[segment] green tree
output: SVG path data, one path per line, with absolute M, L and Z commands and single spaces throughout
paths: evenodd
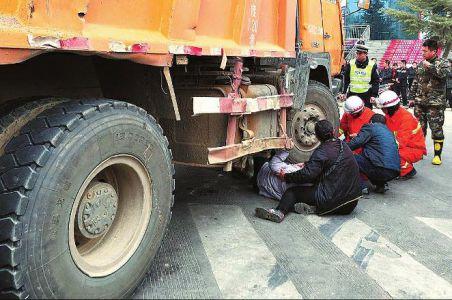
M 392 37 L 391 33 L 392 25 L 386 14 L 385 14 L 383 10 L 384 6 L 383 2 L 380 0 L 373 0 L 369 9 L 365 11 L 362 15 L 362 19 L 365 23 L 370 25 L 370 37 L 372 40 L 391 39 Z M 381 35 L 386 31 L 387 35 Z
M 442 44 L 444 46 L 443 57 L 447 57 L 451 49 L 452 43 L 452 0 L 401 0 L 397 4 L 407 10 L 385 9 L 384 12 L 395 19 L 403 23 L 407 32 L 415 34 L 421 32 L 425 33 L 428 37 L 438 39 Z

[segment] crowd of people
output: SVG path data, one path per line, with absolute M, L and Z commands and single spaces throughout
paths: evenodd
M 379 70 L 380 78 L 380 84 L 394 91 L 401 97 L 403 106 L 406 107 L 410 106 L 410 107 L 414 106 L 414 103 L 408 103 L 408 95 L 414 80 L 417 68 L 417 63 L 412 61 L 412 64 L 408 65 L 406 60 L 401 60 L 400 65 L 395 62 L 391 63 L 388 59 L 383 64 L 383 68 Z
M 385 61 L 383 70 L 378 71 L 376 60 L 369 60 L 367 47 L 358 44 L 356 58 L 344 67 L 344 89 L 339 98 L 344 102 L 344 112 L 338 130 L 327 120 L 318 121 L 315 126 L 315 133 L 320 143 L 307 162 L 296 164 L 285 163 L 288 151 L 277 152 L 260 168 L 256 178 L 256 185 L 260 194 L 278 200 L 278 205 L 274 208 L 256 208 L 256 217 L 280 223 L 290 211 L 304 214 L 315 213 L 319 215 L 330 214 L 348 214 L 353 211 L 362 195 L 370 191 L 383 194 L 387 191 L 388 182 L 395 179 L 405 180 L 413 178 L 417 173 L 413 165 L 427 154 L 425 139 L 429 126 L 434 146 L 433 165 L 440 165 L 444 139 L 443 127 L 446 102 L 446 80 L 451 71 L 449 63 L 438 57 L 438 43 L 433 40 L 426 40 L 422 47 L 424 61 L 407 68 L 406 61 L 400 62 L 400 67 Z M 414 106 L 414 116 L 408 109 L 408 102 Z M 380 89 L 380 85 L 391 84 L 391 89 Z M 374 106 L 382 110 L 382 114 L 373 111 Z

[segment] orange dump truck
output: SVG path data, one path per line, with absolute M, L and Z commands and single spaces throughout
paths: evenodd
M 128 296 L 142 279 L 156 253 L 170 219 L 175 185 L 173 163 L 222 167 L 226 170 L 249 167 L 253 155 L 295 144 L 290 153 L 293 160 L 303 161 L 318 144 L 313 131 L 316 120 L 327 118 L 337 125 L 339 115 L 331 88 L 333 75 L 339 73 L 342 54 L 342 32 L 340 3 L 336 0 L 44 0 L 2 0 L 0 6 L 0 297 L 39 298 L 115 298 Z

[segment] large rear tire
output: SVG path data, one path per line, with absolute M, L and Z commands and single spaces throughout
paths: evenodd
M 301 109 L 291 109 L 288 115 L 287 127 L 288 135 L 293 138 L 294 144 L 294 148 L 290 151 L 289 160 L 292 162 L 303 162 L 308 160 L 312 153 L 318 146 L 319 142 L 315 135 L 314 128 L 315 123 L 320 120 L 325 119 L 329 120 L 337 129 L 339 125 L 339 110 L 334 96 L 327 86 L 316 81 L 310 80 L 308 86 L 306 99 L 304 105 Z
M 109 100 L 89 100 L 83 101 L 59 103 L 52 108 L 45 110 L 21 129 L 20 134 L 16 136 L 6 145 L 4 154 L 0 159 L 0 165 L 5 166 L 1 171 L 0 192 L 0 297 L 61 298 L 121 298 L 129 296 L 145 275 L 158 249 L 170 219 L 174 187 L 172 156 L 161 128 L 145 111 L 133 105 L 122 102 Z
M 50 98 L 37 101 L 29 102 L 23 105 L 19 105 L 7 113 L 0 117 L 0 156 L 4 154 L 4 149 L 6 145 L 14 136 L 18 135 L 22 127 L 32 120 L 38 115 L 47 109 L 51 108 L 59 102 L 66 100 L 64 99 L 57 99 Z M 1 165 L 0 168 L 1 171 Z

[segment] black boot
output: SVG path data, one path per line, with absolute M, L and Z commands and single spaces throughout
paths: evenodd
M 403 176 L 400 176 L 399 179 L 401 180 L 405 180 L 412 179 L 417 173 L 416 169 L 414 167 L 409 173 Z
M 375 193 L 383 194 L 387 191 L 386 184 L 379 184 L 378 186 L 377 184 L 374 190 Z

